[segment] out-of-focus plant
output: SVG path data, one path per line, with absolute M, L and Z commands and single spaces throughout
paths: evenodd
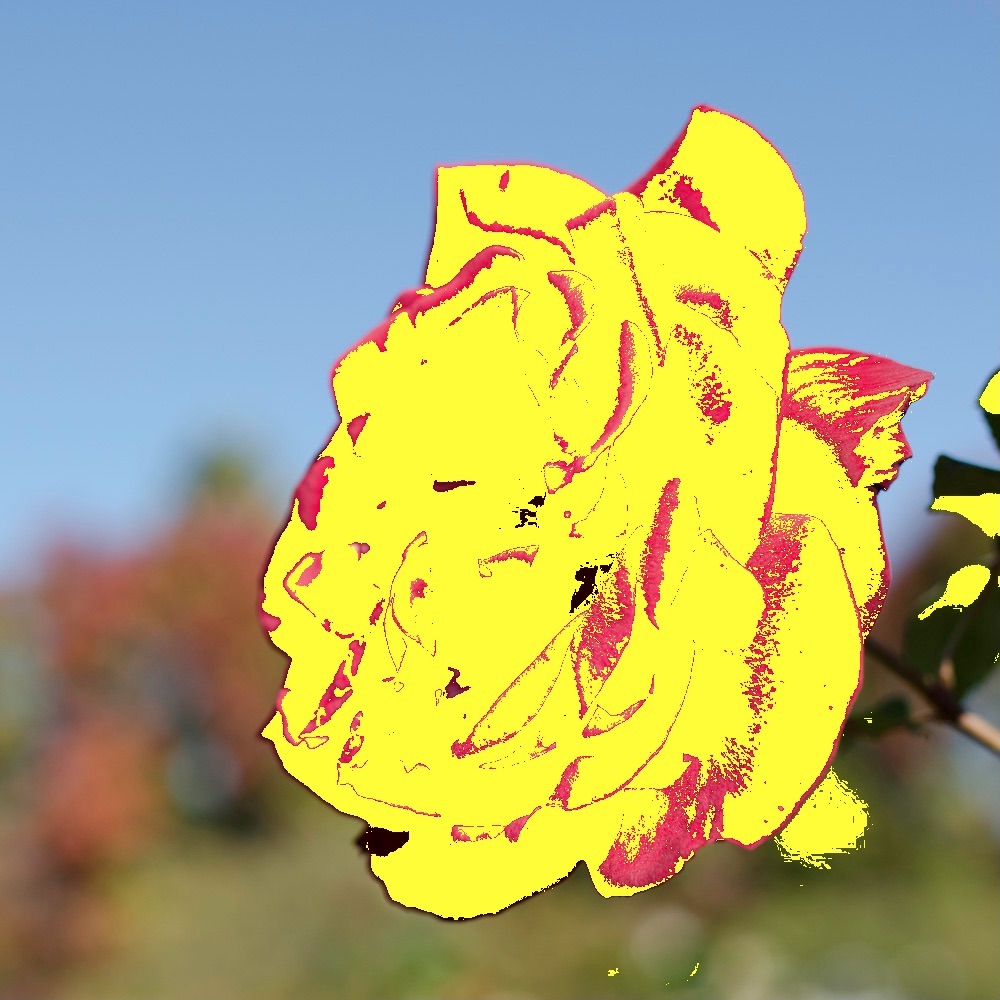
M 919 727 L 925 720 L 947 723 L 984 747 L 1000 755 L 1000 730 L 965 707 L 965 698 L 997 668 L 1000 657 L 1000 470 L 987 468 L 941 455 L 935 464 L 931 510 L 959 515 L 981 532 L 982 558 L 957 569 L 920 596 L 907 624 L 900 653 L 874 638 L 867 640 L 865 649 L 920 696 L 929 713 L 914 714 L 907 700 L 895 694 L 885 698 L 862 716 L 854 715 L 849 722 L 850 734 L 877 736 L 894 729 Z M 1000 370 L 991 377 L 978 400 L 994 440 L 1000 449 Z
M 181 516 L 153 541 L 117 555 L 58 542 L 42 561 L 37 587 L 7 595 L 0 605 L 0 831 L 0 982 L 14 982 L 17 997 L 45 996 L 60 969 L 102 953 L 113 936 L 111 912 L 102 903 L 101 882 L 156 841 L 157 835 L 195 822 L 235 834 L 253 830 L 269 819 L 266 784 L 275 780 L 267 749 L 257 736 L 266 712 L 280 657 L 262 640 L 256 614 L 258 581 L 274 518 L 256 494 L 247 466 L 235 453 L 209 455 L 197 466 Z

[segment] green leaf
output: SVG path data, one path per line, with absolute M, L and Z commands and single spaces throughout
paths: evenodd
M 952 659 L 955 673 L 955 693 L 960 698 L 972 688 L 982 682 L 997 666 L 997 658 L 1000 653 L 1000 587 L 995 575 L 980 597 L 964 613 L 964 630 L 955 647 Z
M 892 730 L 903 728 L 912 729 L 918 726 L 910 716 L 908 701 L 900 696 L 888 696 L 866 711 L 854 713 L 848 718 L 844 733 L 845 738 L 849 741 L 856 738 L 877 738 Z
M 954 692 L 959 699 L 972 688 L 983 681 L 997 665 L 997 657 L 1000 652 L 1000 585 L 994 573 L 978 598 L 966 608 L 942 607 L 922 620 L 916 617 L 917 613 L 938 600 L 944 592 L 945 582 L 940 583 L 922 596 L 904 633 L 903 660 L 930 678 L 937 678 L 943 661 L 950 660 L 954 670 Z
M 921 596 L 905 629 L 902 652 L 902 656 L 905 662 L 930 678 L 937 678 L 942 661 L 953 637 L 961 623 L 964 608 L 942 607 L 920 621 L 917 614 L 937 601 L 945 591 L 946 581 L 942 581 Z
M 1000 414 L 994 414 L 984 411 L 984 415 L 996 445 L 1000 450 Z
M 1000 369 L 989 378 L 979 399 L 984 415 L 997 447 L 1000 448 L 1000 405 L 997 405 L 1000 394 L 996 392 L 995 382 L 1000 376 Z
M 934 465 L 933 494 L 935 498 L 942 496 L 976 496 L 986 493 L 1000 493 L 1000 471 L 960 461 L 941 454 Z

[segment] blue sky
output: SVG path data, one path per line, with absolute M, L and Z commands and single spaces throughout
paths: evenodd
M 399 290 L 419 283 L 430 233 L 433 171 L 436 163 L 525 160 L 568 170 L 611 192 L 627 186 L 664 150 L 697 104 L 710 104 L 751 122 L 780 148 L 804 188 L 810 226 L 804 255 L 785 298 L 784 321 L 795 346 L 830 344 L 871 351 L 935 372 L 936 382 L 905 423 L 916 454 L 883 502 L 891 552 L 904 556 L 928 498 L 931 462 L 941 449 L 979 461 L 991 457 L 973 397 L 1000 361 L 998 4 L 979 0 L 896 3 L 505 3 L 348 6 L 331 2 L 0 2 L 0 319 L 3 488 L 0 492 L 0 581 L 29 575 L 40 543 L 55 531 L 120 542 L 139 537 L 167 514 L 190 453 L 222 437 L 255 441 L 274 496 L 283 500 L 333 425 L 329 364 L 381 318 Z

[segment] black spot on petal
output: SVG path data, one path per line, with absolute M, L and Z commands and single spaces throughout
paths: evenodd
M 446 492 L 463 487 L 475 485 L 476 481 L 465 480 L 447 481 L 438 481 L 436 479 L 433 483 L 433 489 L 437 492 Z
M 409 833 L 405 831 L 400 832 L 368 826 L 362 832 L 355 842 L 365 854 L 384 857 L 403 847 L 408 842 Z
M 588 565 L 582 566 L 575 574 L 575 578 L 580 584 L 571 597 L 570 613 L 572 613 L 590 598 L 596 589 L 598 572 L 607 572 L 611 570 L 613 562 L 608 562 L 594 566 Z
M 574 612 L 580 606 L 592 595 L 595 589 L 597 572 L 597 566 L 584 566 L 575 572 L 575 579 L 579 582 L 579 586 L 571 596 L 570 613 Z

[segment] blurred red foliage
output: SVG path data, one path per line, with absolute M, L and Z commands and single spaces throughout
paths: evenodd
M 230 456 L 205 463 L 181 516 L 157 537 L 130 552 L 111 554 L 64 542 L 53 545 L 43 560 L 38 586 L 5 596 L 0 607 L 0 681 L 28 691 L 0 719 L 0 739 L 10 761 L 0 775 L 0 984 L 0 996 L 43 996 L 51 993 L 61 968 L 104 953 L 113 941 L 113 919 L 96 887 L 102 878 L 154 843 L 156 837 L 184 822 L 210 823 L 237 834 L 259 829 L 269 818 L 266 784 L 279 780 L 269 744 L 259 738 L 283 672 L 282 657 L 266 642 L 258 623 L 259 579 L 276 524 Z M 20 675 L 11 665 L 27 660 Z

